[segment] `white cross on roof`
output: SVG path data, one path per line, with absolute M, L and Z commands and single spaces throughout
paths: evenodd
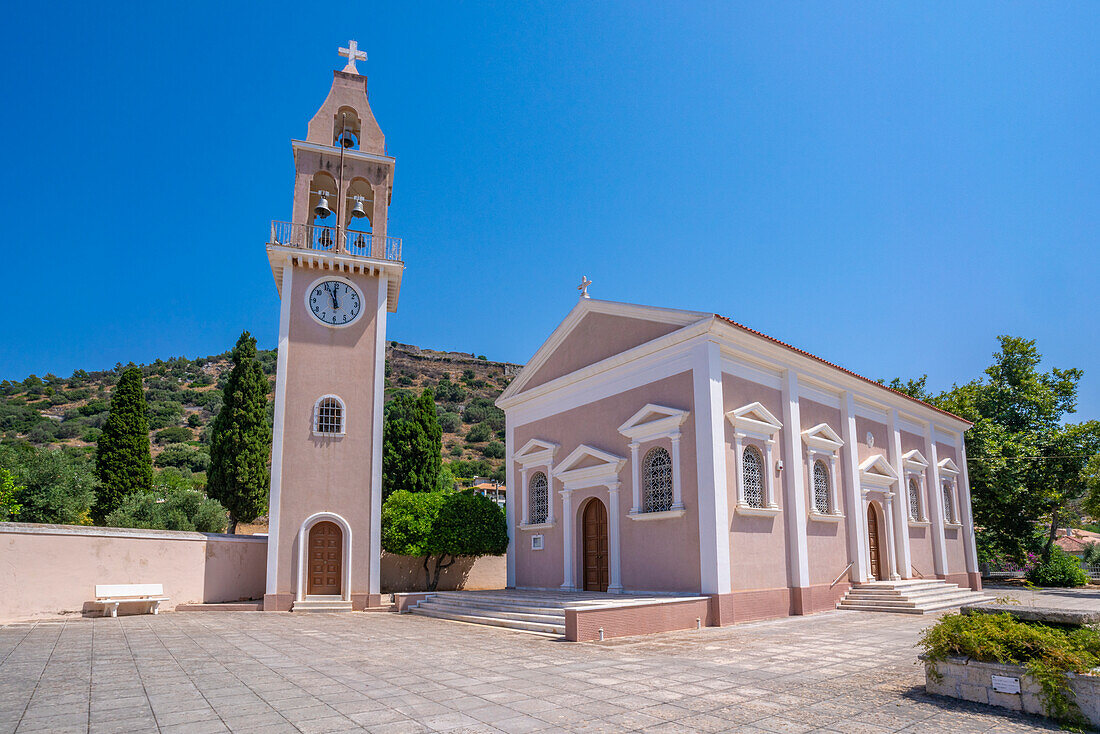
M 343 56 L 348 58 L 348 62 L 342 71 L 348 73 L 359 74 L 355 64 L 356 60 L 367 60 L 367 52 L 359 51 L 356 40 L 350 40 L 347 48 L 341 47 L 338 49 L 339 55 Z

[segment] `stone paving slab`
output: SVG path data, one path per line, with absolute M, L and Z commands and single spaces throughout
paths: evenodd
M 925 695 L 914 646 L 920 631 L 938 617 L 840 611 L 811 616 L 586 644 L 567 643 L 505 630 L 408 615 L 206 612 L 14 623 L 0 627 L 0 734 L 15 732 L 329 732 L 609 732 L 632 731 L 661 732 L 1015 732 L 1059 729 L 1050 722 L 989 707 Z M 1080 608 L 1100 607 L 1096 591 L 1067 596 Z

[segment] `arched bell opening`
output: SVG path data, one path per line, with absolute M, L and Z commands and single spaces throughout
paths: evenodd
M 360 118 L 356 111 L 350 106 L 343 106 L 338 109 L 334 116 L 333 137 L 333 145 L 349 149 L 358 150 L 360 145 L 361 131 L 362 127 Z
M 312 249 L 329 250 L 334 246 L 336 234 L 335 230 L 336 220 L 334 213 L 337 208 L 338 196 L 337 182 L 328 172 L 318 172 L 310 179 L 310 190 L 307 214 L 312 225 L 309 244 Z
M 373 189 L 368 181 L 362 178 L 354 178 L 347 188 L 343 217 L 345 229 L 347 233 L 347 244 L 349 252 L 368 256 L 372 254 L 372 238 L 374 214 Z

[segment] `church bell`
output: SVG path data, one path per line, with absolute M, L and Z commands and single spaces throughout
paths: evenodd
M 322 194 L 320 197 L 318 202 L 314 209 L 314 213 L 321 218 L 326 218 L 333 213 L 328 204 L 327 194 Z
M 355 204 L 351 211 L 351 215 L 355 218 L 362 218 L 366 216 L 366 213 L 364 205 L 364 198 L 358 196 L 354 198 Z

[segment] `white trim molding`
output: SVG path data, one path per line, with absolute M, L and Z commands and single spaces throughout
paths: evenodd
M 809 515 L 810 519 L 819 520 L 830 520 L 844 516 L 840 509 L 840 499 L 838 463 L 840 450 L 844 444 L 843 440 L 827 423 L 821 423 L 801 432 L 802 438 L 806 446 L 806 470 L 809 481 L 807 486 Z M 826 514 L 819 511 L 816 504 L 816 465 L 820 460 L 827 468 L 829 510 Z
M 306 518 L 301 525 L 298 534 L 297 563 L 298 572 L 295 587 L 295 601 L 303 601 L 307 596 L 306 591 L 308 587 L 306 583 L 309 539 L 309 530 L 319 522 L 330 521 L 340 527 L 342 536 L 341 600 L 351 601 L 352 529 L 349 523 L 340 515 L 330 512 L 317 512 Z
M 619 433 L 630 439 L 632 505 L 629 513 L 631 517 L 644 514 L 666 517 L 677 517 L 683 514 L 682 487 L 680 453 L 681 428 L 690 411 L 651 404 L 646 404 L 618 428 Z M 672 470 L 672 504 L 668 511 L 646 512 L 641 484 L 639 454 L 642 443 L 666 439 L 670 442 Z
M 326 394 L 319 397 L 315 402 L 313 407 L 312 428 L 312 435 L 318 437 L 339 438 L 344 437 L 347 433 L 348 412 L 345 401 L 339 396 L 335 394 Z M 339 431 L 331 432 L 319 430 L 320 426 L 320 411 L 322 402 L 330 399 L 336 401 L 339 408 Z
M 556 443 L 535 438 L 531 438 L 512 459 L 520 466 L 519 509 L 519 527 L 523 530 L 552 528 L 556 523 L 554 508 L 554 465 L 553 458 L 560 445 Z M 529 474 L 531 468 L 546 467 L 548 515 L 544 523 L 530 523 L 530 497 Z
M 861 483 L 877 488 L 889 487 L 898 481 L 899 476 L 883 454 L 876 454 L 869 457 L 859 464 Z
M 776 434 L 782 427 L 782 423 L 759 402 L 754 402 L 730 411 L 724 415 L 734 427 L 734 444 L 736 460 L 735 473 L 737 493 L 735 511 L 740 514 L 753 515 L 773 515 L 780 511 L 776 498 L 774 479 L 776 471 L 775 455 Z M 762 471 L 764 483 L 763 507 L 755 507 L 748 504 L 745 499 L 744 454 L 747 448 L 744 438 L 756 439 L 763 444 L 761 454 L 763 461 Z
M 387 318 L 389 307 L 389 277 L 383 274 L 378 281 L 377 307 L 375 326 L 374 382 L 373 389 L 371 453 L 369 550 L 370 557 L 368 590 L 370 594 L 380 594 L 381 564 L 382 457 L 383 418 L 385 369 L 385 353 Z
M 279 539 L 281 508 L 281 488 L 286 412 L 286 389 L 288 366 L 290 312 L 292 301 L 292 285 L 294 269 L 288 258 L 282 269 L 282 283 L 287 295 L 281 299 L 274 405 L 272 450 L 269 497 L 269 522 L 265 592 L 269 594 L 278 594 Z
M 625 464 L 626 459 L 587 445 L 581 444 L 569 454 L 553 472 L 553 477 L 562 482 L 564 488 L 560 493 L 563 500 L 562 520 L 563 530 L 563 589 L 575 589 L 572 551 L 575 544 L 572 510 L 572 493 L 576 490 L 603 486 L 607 488 L 609 584 L 607 591 L 613 593 L 622 593 L 619 520 L 619 491 L 621 484 L 617 476 Z

